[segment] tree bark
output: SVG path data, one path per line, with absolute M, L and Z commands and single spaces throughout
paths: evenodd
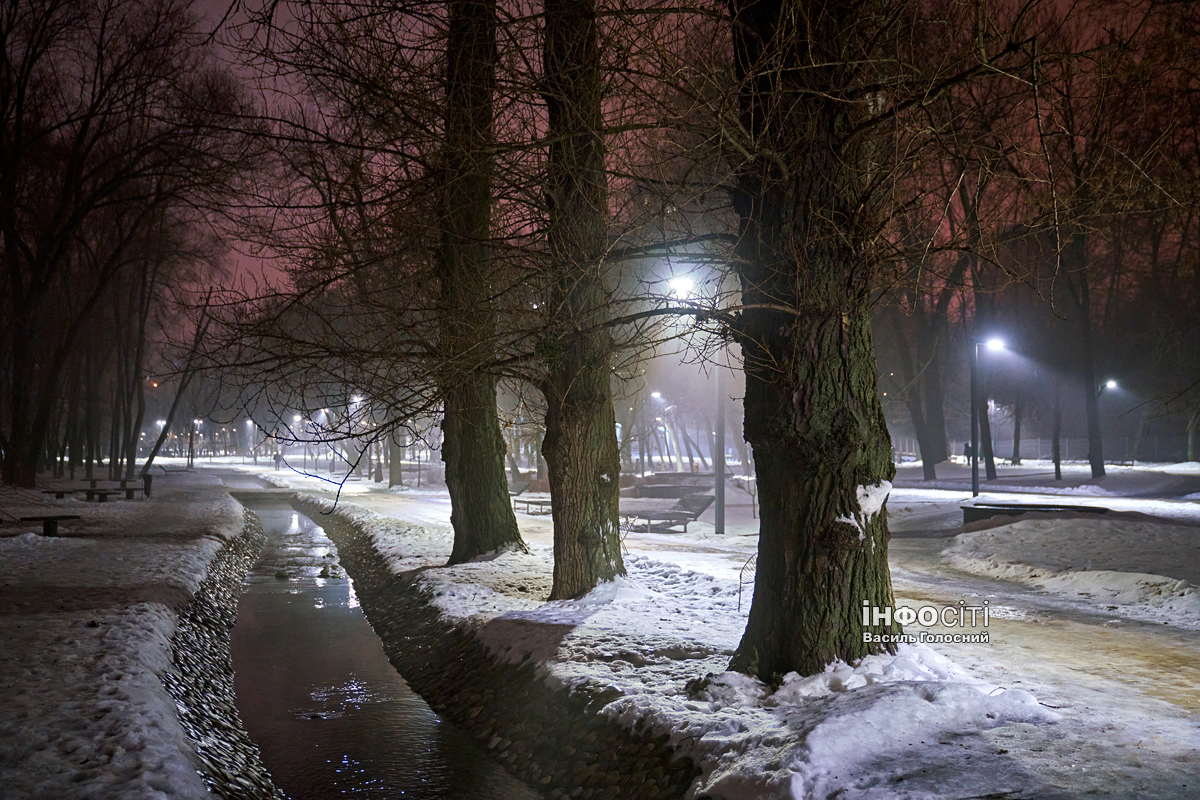
M 998 474 L 996 468 L 989 410 L 990 402 L 988 398 L 988 394 L 985 390 L 980 398 L 978 407 L 980 459 L 985 463 L 986 480 L 997 481 Z M 987 385 L 986 380 L 980 380 L 983 385 Z
M 488 372 L 496 319 L 489 284 L 491 265 L 490 232 L 493 159 L 493 96 L 496 80 L 496 10 L 494 0 L 454 0 L 449 3 L 444 168 L 441 253 L 444 345 L 450 366 L 443 378 L 444 409 L 442 458 L 446 467 L 446 482 L 451 497 L 454 544 L 449 564 L 459 564 L 485 553 L 508 548 L 524 549 L 507 489 L 505 477 L 505 446 L 498 415 L 496 379 Z
M 863 624 L 863 605 L 891 608 L 894 602 L 887 559 L 889 537 L 884 500 L 894 474 L 889 437 L 880 400 L 871 331 L 870 294 L 875 264 L 872 214 L 860 204 L 875 141 L 869 134 L 848 145 L 843 137 L 867 108 L 846 96 L 849 66 L 847 53 L 867 59 L 849 16 L 881 10 L 779 0 L 730 0 L 734 18 L 734 56 L 741 87 L 741 122 L 760 148 L 771 153 L 742 164 L 732 201 L 740 220 L 740 239 L 735 256 L 745 311 L 738 331 L 746 371 L 745 434 L 754 449 L 761 513 L 758 567 L 748 625 L 729 667 L 777 684 L 786 673 L 815 674 L 836 658 L 850 661 L 892 647 L 864 640 L 863 632 L 893 633 L 898 626 Z M 791 313 L 755 305 L 789 306 Z
M 1187 437 L 1187 460 L 1190 462 L 1200 461 L 1200 402 L 1196 408 L 1190 418 L 1186 429 Z
M 1014 429 L 1012 458 L 1011 462 L 1013 466 L 1019 466 L 1021 462 L 1020 444 L 1021 440 L 1021 428 L 1023 412 L 1024 398 L 1024 393 L 1018 388 L 1014 409 Z
M 1088 233 L 1076 230 L 1064 249 L 1067 271 L 1067 285 L 1071 289 L 1077 312 L 1077 322 L 1082 350 L 1082 362 L 1078 373 L 1084 394 L 1088 441 L 1088 458 L 1093 480 L 1105 477 L 1102 434 L 1098 408 L 1098 397 L 1091 311 L 1091 289 L 1088 268 Z
M 549 216 L 547 234 L 551 263 L 554 343 L 547 355 L 548 375 L 541 386 L 547 402 L 546 431 L 541 452 L 548 465 L 554 525 L 554 571 L 550 600 L 576 597 L 625 572 L 620 550 L 618 515 L 620 459 L 611 386 L 611 340 L 601 326 L 608 316 L 608 295 L 603 257 L 607 241 L 607 193 L 601 107 L 601 69 L 593 0 L 546 0 L 543 61 L 550 141 L 546 195 Z

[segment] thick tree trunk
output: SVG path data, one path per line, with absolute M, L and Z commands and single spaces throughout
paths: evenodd
M 446 467 L 446 482 L 452 505 L 451 521 L 454 528 L 454 546 L 449 564 L 462 563 L 484 553 L 511 548 L 524 549 L 509 496 L 504 467 L 505 447 L 497 413 L 495 381 L 490 376 L 480 373 L 474 382 L 453 388 L 446 393 L 443 432 L 442 457 Z
M 922 459 L 937 464 L 945 461 L 950 457 L 949 442 L 946 430 L 944 406 L 945 392 L 945 363 L 947 322 L 942 311 L 942 316 L 926 327 L 919 339 L 918 356 L 924 366 L 920 379 L 921 393 L 924 405 L 925 440 L 921 442 Z
M 389 488 L 401 485 L 403 485 L 403 470 L 404 446 L 397 442 L 394 431 L 388 438 L 389 456 L 388 460 L 389 464 L 388 476 Z
M 625 572 L 620 550 L 618 515 L 620 459 L 611 386 L 611 340 L 601 325 L 607 318 L 609 298 L 602 259 L 607 240 L 607 192 L 601 110 L 601 71 L 593 0 L 545 0 L 544 68 L 550 140 L 546 194 L 549 215 L 547 237 L 551 259 L 553 327 L 558 336 L 555 351 L 547 360 L 549 373 L 542 386 L 547 403 L 546 432 L 541 452 L 548 466 L 554 525 L 554 568 L 551 600 L 576 597 Z
M 1200 461 L 1200 404 L 1198 404 L 1189 420 L 1187 428 L 1187 460 L 1190 462 Z
M 1021 430 L 1024 401 L 1023 393 L 1018 389 L 1014 411 L 1014 428 L 1012 458 L 1011 464 L 1018 467 L 1021 463 L 1021 454 L 1020 450 L 1021 436 Z
M 762 517 L 754 594 L 748 625 L 729 667 L 774 683 L 791 671 L 814 675 L 835 659 L 850 661 L 891 647 L 863 634 L 892 634 L 897 626 L 864 622 L 864 607 L 891 608 L 894 603 L 887 558 L 889 538 L 885 503 L 894 471 L 889 437 L 879 397 L 870 318 L 870 298 L 876 258 L 872 248 L 877 222 L 862 201 L 875 143 L 869 134 L 848 145 L 844 135 L 868 111 L 864 102 L 847 97 L 846 59 L 871 63 L 852 30 L 850 15 L 881 12 L 881 8 L 797 3 L 790 0 L 733 0 L 735 61 L 741 83 L 742 124 L 760 146 L 773 154 L 742 165 L 732 201 L 742 225 L 735 259 L 746 309 L 738 333 L 746 364 L 745 435 L 753 447 Z
M 484 553 L 511 548 L 524 549 L 508 493 L 505 475 L 505 447 L 498 414 L 496 380 L 489 372 L 495 326 L 490 286 L 492 264 L 490 242 L 493 123 L 493 96 L 497 61 L 495 0 L 453 0 L 448 4 L 447 79 L 441 246 L 444 347 L 450 364 L 443 382 L 444 407 L 442 458 L 452 505 L 454 544 L 449 564 L 462 563 Z
M 1102 432 L 1099 415 L 1097 386 L 1094 365 L 1090 329 L 1084 334 L 1084 360 L 1081 376 L 1082 387 L 1085 394 L 1085 405 L 1088 441 L 1088 459 L 1093 479 L 1103 478 L 1106 474 L 1104 463 Z
M 980 457 L 985 465 L 986 480 L 996 481 L 998 475 L 996 468 L 989 410 L 990 402 L 985 391 L 982 396 L 979 400 L 978 410 Z
M 1064 255 L 1067 267 L 1067 285 L 1072 291 L 1076 309 L 1078 330 L 1082 352 L 1079 376 L 1084 394 L 1088 441 L 1088 458 L 1093 479 L 1103 478 L 1105 474 L 1102 435 L 1098 410 L 1098 395 L 1091 315 L 1091 292 L 1088 268 L 1088 233 L 1076 230 L 1064 249 Z
M 945 321 L 941 318 L 919 325 L 916 335 L 917 347 L 915 401 L 916 409 L 910 401 L 910 414 L 912 414 L 923 466 L 923 479 L 936 481 L 936 465 L 945 461 L 949 456 L 949 443 L 945 427 L 944 404 L 944 337 Z

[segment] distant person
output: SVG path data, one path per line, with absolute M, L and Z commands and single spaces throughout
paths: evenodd
M 282 453 L 278 452 L 274 455 L 275 468 L 277 471 L 281 469 L 283 458 Z
M 969 460 L 972 455 L 972 446 L 970 442 L 966 442 L 968 443 L 964 443 L 964 457 Z

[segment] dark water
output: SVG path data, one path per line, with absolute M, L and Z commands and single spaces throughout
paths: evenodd
M 478 798 L 482 800 L 532 800 L 541 797 L 484 755 L 473 740 L 438 717 L 406 684 L 386 659 L 380 642 L 359 608 L 352 583 L 337 566 L 336 548 L 317 525 L 279 500 L 242 500 L 261 519 L 269 540 L 240 600 L 238 621 L 231 634 L 238 711 L 276 784 L 294 800 L 336 798 Z

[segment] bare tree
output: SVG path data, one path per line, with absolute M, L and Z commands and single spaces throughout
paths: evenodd
M 0 343 L 6 365 L 2 399 L 4 482 L 32 485 L 41 449 L 51 429 L 65 369 L 109 299 L 113 282 L 133 261 L 127 252 L 164 205 L 182 200 L 204 203 L 227 187 L 229 161 L 243 155 L 224 123 L 227 114 L 244 113 L 235 83 L 211 60 L 185 4 L 177 0 L 8 0 L 0 10 L 0 37 L 4 44 L 0 73 L 0 207 L 0 233 L 6 277 L 2 297 L 5 321 Z M 115 209 L 122 209 L 120 235 L 97 235 L 93 229 L 114 218 Z

